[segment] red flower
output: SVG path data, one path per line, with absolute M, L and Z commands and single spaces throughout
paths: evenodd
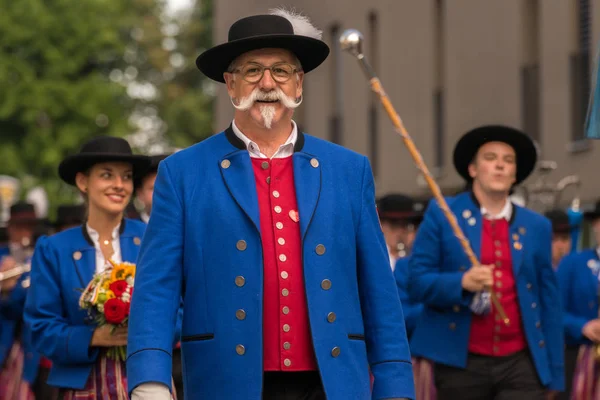
M 124 280 L 118 280 L 110 284 L 109 289 L 114 293 L 117 298 L 120 298 L 122 294 L 126 291 L 128 285 L 126 281 Z
M 104 305 L 104 313 L 106 320 L 108 323 L 117 325 L 123 322 L 123 321 L 129 312 L 127 304 L 118 299 L 114 298 L 106 301 Z

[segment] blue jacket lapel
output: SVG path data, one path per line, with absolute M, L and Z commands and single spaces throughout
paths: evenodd
M 301 152 L 296 152 L 293 156 L 294 177 L 296 194 L 299 212 L 301 233 L 301 238 L 304 238 L 313 216 L 319 199 L 321 188 L 321 166 L 319 160 L 309 154 Z
M 219 167 L 225 183 L 232 197 L 254 224 L 258 232 L 260 232 L 260 223 L 258 203 L 254 172 L 248 151 L 240 150 L 226 156 L 221 160 Z
M 93 277 L 95 273 L 96 265 L 96 254 L 95 247 L 87 246 L 73 252 L 72 257 L 77 275 L 80 281 L 82 288 L 85 288 L 89 283 Z
M 469 197 L 464 206 L 458 210 L 459 214 L 456 216 L 460 226 L 474 253 L 478 260 L 480 260 L 481 252 L 481 248 L 482 218 L 480 210 L 470 197 Z M 461 251 L 464 252 L 461 246 Z M 465 258 L 467 257 L 465 252 Z
M 519 208 L 513 204 L 513 216 L 509 231 L 509 239 L 514 276 L 517 277 L 523 260 L 524 246 L 525 240 L 528 234 L 522 218 L 523 213 L 519 212 Z M 532 243 L 529 239 L 527 242 Z
M 139 247 L 141 242 L 141 238 L 133 235 L 126 230 L 120 237 L 120 243 L 122 259 L 124 262 L 137 263 L 137 256 L 139 251 Z

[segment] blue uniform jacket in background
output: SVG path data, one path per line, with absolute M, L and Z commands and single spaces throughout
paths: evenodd
M 474 295 L 462 289 L 462 277 L 471 264 L 437 202 L 431 202 L 415 239 L 409 267 L 409 294 L 412 301 L 424 303 L 424 312 L 416 327 L 411 340 L 411 349 L 414 356 L 420 356 L 435 362 L 461 368 L 466 367 L 472 312 L 468 309 Z M 520 321 L 541 383 L 552 390 L 564 389 L 564 343 L 560 297 L 556 276 L 552 268 L 551 257 L 551 225 L 548 219 L 528 209 L 513 205 L 513 214 L 509 229 L 512 264 L 522 321 Z M 480 207 L 471 193 L 466 192 L 447 200 L 450 208 L 469 242 L 476 256 L 480 257 L 482 222 Z
M 563 316 L 565 339 L 567 345 L 593 344 L 590 340 L 583 335 L 582 330 L 585 324 L 590 321 L 598 318 L 598 273 L 600 266 L 600 261 L 594 248 L 565 256 L 560 263 L 556 272 L 562 297 L 564 311 Z

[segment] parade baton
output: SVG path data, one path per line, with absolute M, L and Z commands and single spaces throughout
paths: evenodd
M 422 173 L 430 189 L 451 226 L 462 247 L 473 266 L 479 267 L 480 264 L 464 234 L 458 224 L 455 216 L 449 208 L 447 203 L 444 198 L 438 185 L 431 175 L 419 152 L 390 101 L 383 88 L 380 81 L 366 60 L 362 50 L 363 37 L 359 31 L 354 29 L 347 29 L 339 38 L 342 50 L 348 51 L 357 58 L 364 72 L 369 79 L 372 91 L 378 95 L 384 108 L 391 120 L 397 133 L 401 136 L 408 150 L 417 166 Z M 505 312 L 492 288 L 490 288 L 490 295 L 493 304 L 505 324 L 508 325 L 510 321 Z

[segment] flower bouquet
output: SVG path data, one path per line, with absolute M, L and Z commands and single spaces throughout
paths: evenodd
M 84 290 L 79 300 L 80 309 L 87 310 L 90 317 L 94 319 L 98 326 L 110 325 L 113 331 L 118 327 L 127 327 L 128 319 L 130 308 L 130 302 L 134 287 L 135 268 L 135 264 L 126 262 L 118 263 L 109 260 L 111 266 L 105 270 L 96 274 Z M 126 357 L 126 346 L 119 346 L 117 347 L 110 347 L 107 352 L 107 357 L 120 361 L 125 361 Z

